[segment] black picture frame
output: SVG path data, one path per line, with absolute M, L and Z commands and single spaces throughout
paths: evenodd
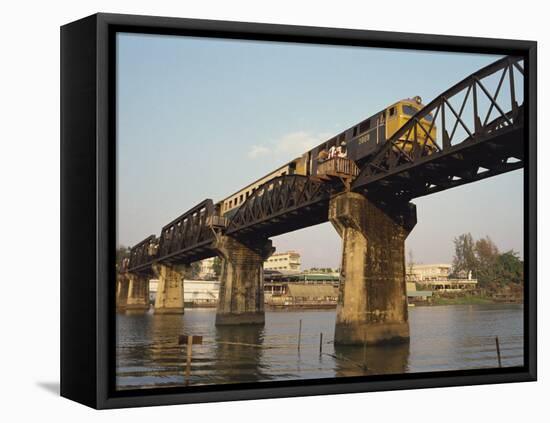
M 536 319 L 536 247 L 537 243 L 536 154 L 536 98 L 537 42 L 525 41 L 342 29 L 112 14 L 99 13 L 68 24 L 61 28 L 61 395 L 97 409 L 141 406 L 375 391 L 532 381 L 537 378 Z M 207 386 L 192 388 L 169 388 L 122 392 L 114 390 L 114 316 L 115 304 L 114 287 L 115 233 L 115 72 L 115 34 L 120 31 L 156 34 L 189 35 L 241 39 L 456 52 L 487 53 L 523 56 L 525 65 L 526 144 L 524 190 L 525 302 L 524 337 L 525 341 L 524 366 L 520 368 L 454 371 L 299 381 Z

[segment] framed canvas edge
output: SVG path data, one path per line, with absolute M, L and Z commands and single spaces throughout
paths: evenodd
M 89 195 L 96 195 L 96 238 L 90 241 L 96 245 L 96 297 L 92 299 L 95 309 L 96 329 L 93 342 L 96 347 L 96 359 L 94 368 L 96 394 L 94 401 L 79 401 L 96 408 L 113 408 L 300 396 L 379 391 L 529 381 L 536 381 L 536 314 L 536 142 L 536 42 L 528 41 L 358 30 L 219 21 L 100 13 L 84 19 L 95 19 L 96 25 L 97 61 L 93 70 L 96 75 L 96 173 L 97 191 Z M 112 63 L 115 58 L 109 47 L 109 41 L 114 32 L 125 28 L 143 32 L 176 34 L 189 31 L 213 33 L 220 37 L 311 42 L 344 45 L 348 44 L 423 50 L 522 54 L 529 60 L 525 96 L 528 107 L 527 144 L 529 150 L 525 181 L 526 200 L 524 206 L 529 211 L 525 215 L 529 230 L 525 235 L 528 261 L 528 279 L 525 284 L 528 307 L 525 325 L 527 366 L 518 372 L 468 376 L 441 376 L 436 373 L 427 376 L 423 374 L 403 380 L 334 383 L 321 381 L 318 385 L 263 388 L 261 383 L 251 389 L 241 389 L 227 385 L 220 385 L 220 391 L 121 396 L 113 396 L 109 386 L 114 370 L 109 364 L 109 355 L 114 347 L 109 336 L 109 318 L 114 300 L 113 290 L 109 289 L 110 273 L 114 258 L 114 243 L 111 242 L 114 230 L 114 193 L 109 188 L 109 180 L 114 177 L 114 142 L 114 122 L 109 119 L 114 106 Z
M 97 385 L 99 377 L 97 370 L 97 312 L 98 283 L 97 272 L 96 241 L 98 229 L 96 187 L 97 163 L 96 151 L 97 128 L 97 62 L 97 44 L 95 39 L 97 32 L 97 16 L 91 16 L 61 27 L 60 36 L 61 53 L 60 58 L 60 157 L 60 314 L 60 392 L 62 396 L 92 407 L 97 407 Z

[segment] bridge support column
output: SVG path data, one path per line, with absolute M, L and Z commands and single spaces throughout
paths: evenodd
M 126 309 L 128 297 L 129 285 L 129 277 L 125 274 L 117 274 L 116 302 L 116 312 L 124 312 Z
M 216 317 L 216 325 L 265 324 L 263 281 L 263 262 L 275 251 L 270 240 L 264 240 L 252 243 L 246 243 L 227 236 L 220 236 L 215 242 L 213 247 L 222 258 L 222 266 L 220 280 L 220 288 L 219 299 Z
M 129 274 L 128 295 L 126 305 L 126 311 L 147 311 L 149 308 L 149 279 L 143 276 L 134 274 Z
M 346 192 L 331 199 L 329 210 L 329 219 L 343 240 L 341 276 L 335 333 L 335 344 L 350 344 L 369 345 L 409 341 L 409 332 L 405 274 L 405 239 L 416 224 L 416 207 L 412 203 L 390 207 L 377 205 L 358 193 Z
M 172 266 L 161 264 L 154 264 L 153 269 L 158 278 L 158 285 L 155 302 L 154 311 L 155 314 L 184 314 L 184 269 L 180 266 Z

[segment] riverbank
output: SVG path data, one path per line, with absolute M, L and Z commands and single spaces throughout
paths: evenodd
M 491 298 L 480 296 L 461 296 L 459 297 L 432 297 L 430 305 L 467 305 L 490 304 L 496 304 L 497 302 Z
M 444 297 L 436 296 L 432 297 L 430 303 L 418 303 L 415 305 L 475 305 L 498 304 L 520 304 L 523 302 L 516 299 L 509 299 L 505 300 L 503 299 L 484 296 L 476 295 L 465 295 L 467 296 L 448 297 Z

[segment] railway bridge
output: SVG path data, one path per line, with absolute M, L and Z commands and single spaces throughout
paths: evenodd
M 372 344 L 409 340 L 405 275 L 405 240 L 418 221 L 413 199 L 524 167 L 525 138 L 524 134 L 523 59 L 514 57 L 505 57 L 477 71 L 441 94 L 413 116 L 363 163 L 357 163 L 341 158 L 330 160 L 316 176 L 286 175 L 269 180 L 248 197 L 230 217 L 221 215 L 209 198 L 164 226 L 159 236 L 151 235 L 131 248 L 130 259 L 118 277 L 117 300 L 121 308 L 143 310 L 148 302 L 147 281 L 154 276 L 160 279 L 154 313 L 183 313 L 183 274 L 188 266 L 195 261 L 215 256 L 221 257 L 222 266 L 219 301 L 216 318 L 216 325 L 264 323 L 263 263 L 274 251 L 270 238 L 287 232 L 330 221 L 342 238 L 341 279 L 335 333 L 335 344 Z M 432 130 L 435 124 L 438 129 L 436 136 Z

